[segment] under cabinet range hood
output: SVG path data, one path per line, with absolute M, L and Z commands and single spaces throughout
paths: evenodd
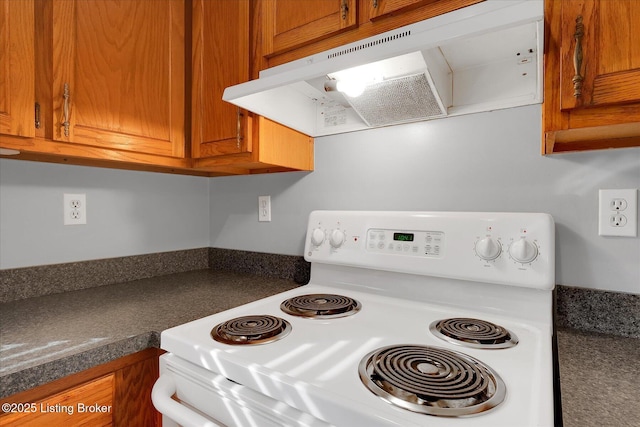
M 223 95 L 224 100 L 313 137 L 342 133 L 377 127 L 533 104 L 542 102 L 543 0 L 486 0 L 480 3 L 356 42 L 261 71 L 258 79 L 226 88 Z

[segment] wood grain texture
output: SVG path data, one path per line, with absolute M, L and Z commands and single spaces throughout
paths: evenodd
M 602 106 L 611 104 L 640 102 L 640 50 L 637 46 L 640 35 L 635 27 L 640 20 L 640 1 L 636 0 L 605 1 L 585 0 L 572 0 L 562 2 L 561 88 L 561 106 L 562 110 L 584 107 Z M 575 73 L 573 58 L 576 43 L 573 36 L 576 26 L 575 21 L 578 16 L 582 17 L 584 26 L 583 49 L 584 63 L 581 72 L 584 78 L 584 83 L 581 97 L 574 96 L 572 77 Z
M 377 8 L 374 4 L 374 0 L 369 0 L 369 13 L 368 15 L 370 20 L 380 19 L 381 18 L 386 17 L 392 14 L 404 13 L 410 10 L 425 6 L 442 0 L 377 0 Z
M 640 0 L 622 0 L 613 2 L 606 0 L 545 0 L 545 43 L 543 123 L 542 153 L 547 154 L 559 152 L 636 146 L 640 145 L 640 130 L 637 126 L 640 121 L 640 49 L 637 42 L 637 28 L 633 24 L 640 16 Z M 582 97 L 575 98 L 572 79 L 575 74 L 573 60 L 575 22 L 576 16 L 582 16 L 585 32 L 583 40 L 584 60 Z
M 3 413 L 0 417 L 0 425 L 8 427 L 44 427 L 69 425 L 70 426 L 79 426 L 83 425 L 100 427 L 112 425 L 114 404 L 114 373 L 105 376 L 53 395 L 41 400 L 28 402 L 33 404 L 30 411 L 21 411 L 10 413 Z
M 310 171 L 314 169 L 314 142 L 313 138 L 278 124 L 263 117 L 258 117 L 258 126 L 259 156 L 257 160 L 265 166 L 290 168 L 295 170 Z
M 2 135 L 0 135 L 0 146 L 6 148 L 18 150 L 25 154 L 49 156 L 55 156 L 60 157 L 60 161 L 64 162 L 64 158 L 86 159 L 88 164 L 95 160 L 102 160 L 108 162 L 128 162 L 131 169 L 136 169 L 135 165 L 144 166 L 155 166 L 169 168 L 188 168 L 190 165 L 190 160 L 165 156 L 160 156 L 156 155 L 123 150 L 122 151 L 101 147 L 79 144 L 60 142 L 37 138 L 19 138 Z
M 161 417 L 153 407 L 150 398 L 151 387 L 158 375 L 158 356 L 164 352 L 156 348 L 150 348 L 60 379 L 44 385 L 1 399 L 0 403 L 40 402 L 59 403 L 66 405 L 79 402 L 89 405 L 97 403 L 112 405 L 107 417 L 103 414 L 92 413 L 101 417 L 86 419 L 76 412 L 68 418 L 60 419 L 42 418 L 28 414 L 11 425 L 22 426 L 77 426 L 81 425 L 94 426 L 110 425 L 132 427 L 152 427 L 161 425 Z M 0 414 L 0 426 L 13 421 L 14 414 Z
M 53 139 L 63 141 L 128 150 L 137 152 L 180 157 L 184 156 L 184 29 L 184 0 L 149 0 L 142 2 L 119 0 L 106 1 L 102 0 L 52 0 L 52 18 L 55 24 L 52 29 L 53 119 Z M 70 134 L 67 138 L 62 131 L 63 113 L 62 88 L 66 82 L 71 90 Z
M 552 131 L 564 129 L 568 128 L 568 116 L 560 111 L 560 53 L 562 40 L 561 33 L 561 13 L 562 3 L 559 1 L 551 1 L 545 0 L 544 20 L 545 18 L 544 26 L 545 30 L 544 41 L 545 45 L 544 50 L 544 81 L 543 94 L 542 117 L 543 129 L 545 132 L 544 141 L 542 145 L 542 153 L 547 154 L 552 153 L 555 139 Z
M 115 426 L 152 426 L 156 424 L 158 420 L 158 413 L 153 406 L 151 399 L 151 391 L 153 386 L 159 375 L 159 371 L 158 358 L 149 358 L 116 371 L 115 375 L 116 387 L 114 393 L 114 399 L 117 404 L 114 408 L 113 418 Z
M 316 41 L 325 39 L 345 30 L 350 29 L 357 25 L 357 0 L 265 0 L 262 6 L 263 54 L 267 57 L 277 53 L 290 50 Z
M 313 141 L 306 136 L 285 128 L 274 132 L 278 125 L 272 123 L 265 137 L 258 133 L 258 119 L 242 110 L 240 118 L 241 139 L 238 143 L 238 108 L 221 100 L 225 87 L 249 80 L 251 52 L 256 52 L 258 32 L 250 25 L 262 9 L 250 9 L 249 0 L 219 1 L 150 0 L 142 2 L 123 0 L 26 0 L 24 4 L 36 2 L 29 15 L 36 18 L 29 27 L 35 34 L 35 63 L 39 71 L 35 84 L 35 97 L 41 106 L 42 127 L 29 139 L 0 135 L 0 146 L 21 151 L 17 159 L 208 176 L 218 176 L 282 170 L 309 170 L 313 163 Z M 62 89 L 66 82 L 71 88 L 69 137 L 64 135 Z M 8 6 L 23 3 L 6 0 L 0 0 L 0 22 L 6 22 Z M 186 97 L 189 101 L 189 129 L 184 126 Z M 2 73 L 0 91 L 7 90 L 7 73 Z M 0 40 L 8 41 L 6 26 L 0 28 Z M 191 66 L 186 67 L 185 49 L 192 53 Z M 191 133 L 189 150 L 185 146 L 187 130 Z M 33 107 L 28 106 L 29 123 L 33 122 Z M 190 38 L 185 41 L 185 28 L 191 31 Z M 184 95 L 187 85 L 191 90 L 189 98 Z M 269 137 L 285 139 L 269 141 Z
M 192 123 L 191 148 L 193 158 L 200 158 L 251 151 L 251 143 L 247 127 L 247 115 L 243 111 L 240 120 L 240 141 L 238 141 L 238 107 L 221 100 L 225 88 L 249 80 L 249 0 L 220 1 L 194 0 L 192 8 L 192 64 L 191 111 Z
M 257 12 L 263 11 L 264 3 L 260 2 L 260 9 L 251 9 L 249 0 L 213 2 L 202 0 L 194 0 L 192 11 L 192 150 L 194 170 L 208 172 L 212 176 L 249 174 L 259 170 L 311 170 L 313 162 L 313 141 L 307 136 L 271 122 L 267 129 L 264 120 L 223 101 L 222 94 L 226 87 L 249 80 L 251 65 L 249 61 L 256 49 L 255 28 L 251 26 L 252 19 L 258 19 Z M 241 138 L 238 142 L 238 128 Z M 221 22 L 221 15 L 226 18 Z
M 391 13 L 384 14 L 374 21 L 369 18 L 372 13 L 372 0 L 358 0 L 357 5 L 358 12 L 357 21 L 354 25 L 337 32 L 329 37 L 324 37 L 279 54 L 272 55 L 264 52 L 270 52 L 268 44 L 269 37 L 263 35 L 263 54 L 266 60 L 263 64 L 263 68 L 272 67 L 346 44 L 353 42 L 420 21 L 484 1 L 485 0 L 450 0 L 422 1 L 415 5 L 415 0 L 399 0 L 394 2 L 397 9 Z M 271 30 L 262 28 L 262 34 L 268 34 Z M 265 26 L 264 20 L 260 20 L 256 25 Z M 270 3 L 265 3 L 262 7 L 266 7 Z
M 34 15 L 34 0 L 15 1 L 11 0 L 0 0 L 0 133 L 28 137 L 35 137 L 34 113 L 35 91 Z

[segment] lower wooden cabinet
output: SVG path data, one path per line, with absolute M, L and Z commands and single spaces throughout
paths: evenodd
M 10 413 L 0 418 L 3 426 L 11 427 L 16 426 L 45 426 L 80 425 L 103 426 L 113 425 L 112 415 L 113 409 L 114 374 L 110 374 L 34 402 L 15 402 L 13 408 L 9 406 Z
M 14 395 L 1 400 L 2 412 L 0 416 L 0 426 L 67 426 L 106 426 L 149 427 L 161 425 L 161 417 L 151 403 L 151 390 L 158 376 L 158 357 L 161 351 L 155 348 L 151 348 L 96 367 Z

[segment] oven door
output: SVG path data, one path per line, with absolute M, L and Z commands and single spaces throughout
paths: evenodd
M 314 417 L 239 384 L 235 383 L 220 375 L 192 364 L 171 354 L 165 354 L 160 357 L 160 377 L 153 388 L 152 399 L 157 410 L 163 414 L 163 427 L 227 427 L 244 426 L 277 427 L 287 426 L 296 427 L 330 427 L 331 425 Z

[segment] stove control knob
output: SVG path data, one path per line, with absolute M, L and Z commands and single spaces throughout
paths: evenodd
M 475 247 L 476 254 L 482 259 L 487 261 L 496 259 L 502 252 L 502 248 L 500 243 L 490 237 L 486 237 L 477 241 Z
M 325 238 L 325 231 L 320 228 L 317 228 L 312 231 L 311 236 L 311 241 L 312 245 L 316 246 L 316 247 L 321 245 L 324 242 Z
M 538 248 L 534 243 L 527 241 L 524 237 L 510 244 L 509 253 L 514 260 L 521 263 L 527 263 L 531 262 L 537 258 L 538 254 Z
M 345 236 L 344 232 L 338 229 L 334 229 L 331 233 L 329 238 L 329 242 L 332 247 L 335 248 L 339 248 L 343 244 L 345 240 Z

